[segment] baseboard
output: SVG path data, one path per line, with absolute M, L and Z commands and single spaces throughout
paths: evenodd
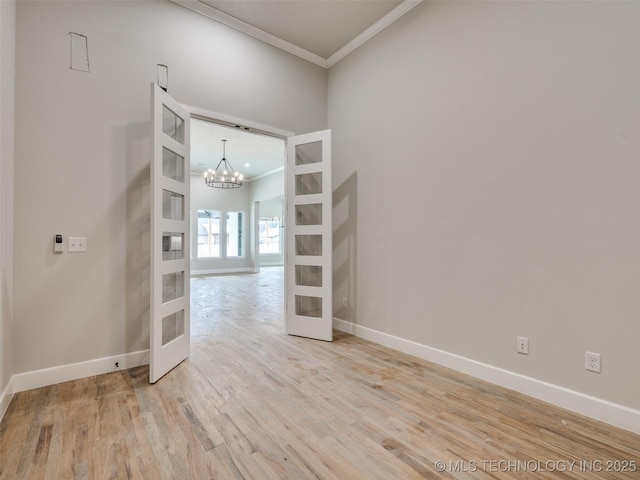
M 135 352 L 90 360 L 86 361 L 22 373 L 16 374 L 12 377 L 13 387 L 13 392 L 18 392 L 78 379 L 112 372 L 118 370 L 126 369 L 148 364 L 149 362 L 149 350 L 145 350 Z M 119 367 L 114 367 L 117 361 Z
M 191 269 L 190 275 L 193 276 L 209 275 L 222 274 L 245 273 L 258 273 L 260 268 L 246 268 L 234 268 L 218 269 L 196 270 Z
M 640 434 L 640 411 L 634 409 L 516 373 L 405 339 L 339 319 L 334 318 L 334 328 L 373 342 L 455 370 L 527 395 L 563 408 L 624 429 Z
M 12 377 L 0 395 L 0 421 L 1 421 L 8 408 L 14 393 L 14 377 Z

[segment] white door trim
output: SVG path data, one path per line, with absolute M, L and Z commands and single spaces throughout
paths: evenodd
M 189 105 L 181 104 L 191 115 L 191 117 L 212 122 L 234 127 L 238 126 L 244 129 L 248 128 L 250 133 L 258 133 L 284 139 L 295 135 L 295 133 L 275 127 L 270 126 L 233 116 Z

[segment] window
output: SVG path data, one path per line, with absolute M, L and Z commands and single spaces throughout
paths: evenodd
M 220 212 L 211 210 L 198 210 L 198 243 L 197 258 L 213 258 L 220 257 Z
M 269 218 L 261 217 L 259 220 L 259 254 L 281 254 L 280 229 L 280 221 L 277 217 L 273 218 Z
M 243 212 L 227 212 L 216 210 L 197 210 L 197 235 L 198 239 L 197 252 L 197 258 L 215 258 L 242 257 L 244 253 L 243 222 L 244 217 Z
M 227 241 L 227 248 L 226 257 L 239 257 L 243 256 L 243 237 L 242 233 L 243 216 L 243 212 L 228 212 L 226 218 L 227 222 L 226 223 L 227 231 L 226 235 Z

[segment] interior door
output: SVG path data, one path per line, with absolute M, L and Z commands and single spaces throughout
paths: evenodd
M 333 340 L 332 329 L 332 200 L 331 175 L 331 130 L 326 130 L 288 138 L 287 154 L 286 215 L 285 227 L 286 231 L 285 292 L 285 330 L 288 334 L 329 341 Z
M 190 297 L 189 278 L 190 274 L 189 257 L 189 139 L 190 117 L 188 112 L 157 85 L 151 83 L 153 136 L 153 157 L 151 163 L 151 229 L 150 340 L 150 382 L 154 383 L 188 356 L 190 351 L 190 316 L 189 301 Z

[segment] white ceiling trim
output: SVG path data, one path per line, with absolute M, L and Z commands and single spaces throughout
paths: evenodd
M 284 170 L 284 166 L 282 166 L 254 177 L 249 181 L 253 181 L 272 175 L 276 173 Z
M 370 39 L 378 33 L 390 25 L 408 12 L 424 0 L 404 0 L 404 1 L 375 23 L 361 33 L 339 50 L 326 59 L 326 67 L 329 68 Z
M 350 53 L 419 4 L 424 0 L 405 0 L 399 5 L 328 58 L 324 58 L 309 51 L 273 35 L 197 0 L 170 0 L 173 2 L 211 19 L 299 57 L 324 68 L 329 68 Z
M 195 12 L 255 38 L 322 67 L 327 68 L 327 59 L 306 50 L 238 19 L 197 0 L 170 0 L 175 3 L 187 8 Z

